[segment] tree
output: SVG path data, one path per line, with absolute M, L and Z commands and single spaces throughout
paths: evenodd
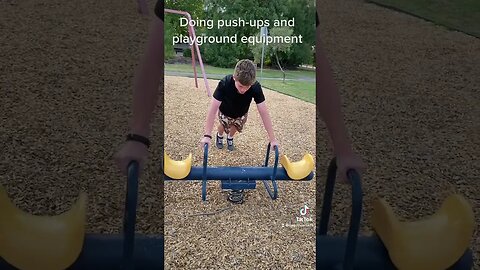
M 205 3 L 205 13 L 216 22 L 220 19 L 225 20 L 235 20 L 240 18 L 248 22 L 257 20 L 267 20 L 271 22 L 275 19 L 280 19 L 287 11 L 286 0 L 269 1 L 265 0 L 238 0 L 234 1 L 226 0 L 207 0 Z M 210 64 L 222 67 L 232 67 L 240 59 L 252 59 L 254 56 L 251 48 L 246 44 L 240 42 L 241 36 L 255 36 L 260 31 L 259 27 L 244 26 L 246 27 L 226 27 L 218 29 L 216 28 L 202 32 L 210 36 L 232 36 L 236 34 L 238 38 L 237 43 L 205 44 L 201 46 L 205 60 Z
M 270 58 L 270 62 L 275 62 L 271 59 L 274 58 L 276 64 L 283 73 L 283 83 L 285 83 L 285 77 L 286 75 L 283 69 L 279 59 L 279 53 L 287 54 L 292 46 L 292 43 L 284 43 L 274 42 L 265 46 L 265 56 Z M 276 27 L 270 30 L 269 36 L 291 36 L 294 30 L 290 27 Z M 254 53 L 254 58 L 257 63 L 261 61 L 261 55 L 264 44 L 263 43 L 259 43 L 254 45 L 249 45 Z
M 269 31 L 272 32 L 281 31 L 276 34 L 285 35 L 286 31 L 292 35 L 298 36 L 302 35 L 302 44 L 291 44 L 288 49 L 277 46 L 267 57 L 266 62 L 270 62 L 283 70 L 283 67 L 295 67 L 303 63 L 313 63 L 312 48 L 315 43 L 315 0 L 278 0 L 274 1 L 262 0 L 238 0 L 234 1 L 226 0 L 205 0 L 205 12 L 209 18 L 214 20 L 223 19 L 229 20 L 241 18 L 247 21 L 260 20 L 267 20 L 270 22 Z M 210 64 L 223 67 L 231 67 L 239 59 L 248 58 L 250 59 L 258 57 L 258 47 L 238 42 L 235 44 L 205 44 L 201 46 L 205 60 Z M 202 32 L 207 35 L 214 36 L 231 36 L 237 34 L 238 38 L 245 36 L 258 36 L 260 29 L 259 27 L 247 27 L 229 27 L 218 29 L 214 29 Z M 274 30 L 273 21 L 282 19 L 287 20 L 295 17 L 295 24 L 291 30 Z
M 187 12 L 191 15 L 192 19 L 203 19 L 205 15 L 204 8 L 204 0 L 165 0 L 165 8 L 168 9 L 178 10 L 182 11 Z M 184 35 L 188 35 L 188 31 L 187 27 L 181 27 L 179 19 L 180 19 L 182 15 L 173 14 L 169 13 L 165 13 L 165 23 L 168 19 L 170 25 L 168 26 L 172 27 L 174 35 L 178 35 L 182 34 Z
M 303 43 L 299 44 L 292 44 L 292 45 L 289 51 L 285 56 L 286 57 L 285 61 L 290 66 L 298 66 L 299 64 L 306 63 L 313 64 L 315 61 L 313 57 L 313 52 L 312 48 L 315 44 L 315 30 L 316 26 L 315 19 L 315 13 L 316 9 L 315 4 L 315 0 L 288 0 L 288 10 L 286 16 L 289 18 L 295 18 L 295 23 L 293 31 L 293 35 L 302 35 Z

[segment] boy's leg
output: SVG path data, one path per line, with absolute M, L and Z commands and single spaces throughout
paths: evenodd
M 228 133 L 229 129 L 228 131 L 229 120 L 219 109 L 218 111 L 218 119 L 219 123 L 218 130 L 216 137 L 216 144 L 217 148 L 222 149 L 223 147 L 223 138 L 226 132 Z
M 220 123 L 218 126 L 218 131 L 216 135 L 216 144 L 217 148 L 222 149 L 223 147 L 223 137 L 225 134 L 225 128 L 223 126 L 221 120 Z
M 233 136 L 234 136 L 236 132 L 242 132 L 244 126 L 247 120 L 247 115 L 249 114 L 245 114 L 244 116 L 234 119 L 230 126 L 229 127 L 229 132 L 227 138 L 227 146 L 228 150 L 233 151 L 234 149 L 233 140 Z
M 234 150 L 233 139 L 234 134 L 238 131 L 237 130 L 236 126 L 233 125 L 229 127 L 230 132 L 228 133 L 227 140 L 227 146 L 228 150 L 232 151 Z

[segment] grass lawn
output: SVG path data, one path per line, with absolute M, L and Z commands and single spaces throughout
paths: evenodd
M 260 78 L 261 74 L 260 70 L 257 70 L 257 77 L 258 79 L 264 87 L 289 95 L 311 103 L 315 103 L 315 71 L 297 70 L 290 70 L 286 71 L 286 79 L 293 79 L 291 80 L 286 80 L 284 84 L 282 80 L 277 80 L 283 78 L 282 72 L 278 70 L 264 69 L 263 72 L 263 79 Z M 205 65 L 205 69 L 208 79 L 220 79 L 229 74 L 233 74 L 233 68 L 221 68 Z M 185 72 L 193 75 L 193 70 L 191 64 L 165 64 L 165 68 L 166 72 L 170 71 L 177 72 Z M 199 65 L 197 65 L 197 75 L 201 80 L 202 76 L 201 70 Z M 214 86 L 211 86 L 211 91 L 214 91 Z M 276 79 L 269 79 L 271 78 L 278 78 Z
M 262 81 L 262 86 L 285 94 L 291 96 L 295 97 L 310 103 L 315 103 L 315 82 L 295 81 L 285 81 L 285 84 L 281 81 L 267 80 Z
M 390 7 L 421 17 L 440 25 L 467 33 L 476 37 L 480 37 L 480 0 L 367 0 L 367 1 Z

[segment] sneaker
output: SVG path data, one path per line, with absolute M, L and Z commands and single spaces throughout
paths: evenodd
M 233 151 L 234 149 L 233 138 L 228 138 L 227 136 L 227 146 L 228 150 Z
M 218 149 L 222 149 L 223 147 L 223 136 L 219 136 L 218 132 L 217 131 L 216 140 L 216 146 Z

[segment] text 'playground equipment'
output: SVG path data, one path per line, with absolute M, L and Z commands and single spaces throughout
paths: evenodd
M 69 211 L 57 216 L 37 216 L 26 213 L 15 206 L 9 199 L 5 190 L 0 185 L 0 269 L 5 270 L 36 270 L 40 269 L 57 270 L 68 269 L 72 270 L 99 269 L 163 269 L 164 263 L 164 240 L 162 235 L 147 235 L 135 234 L 136 212 L 138 192 L 138 162 L 132 161 L 128 167 L 127 186 L 123 227 L 123 234 L 85 234 L 85 226 L 87 203 L 87 197 L 85 193 L 80 194 L 79 198 Z
M 165 180 L 173 180 L 177 181 L 186 180 L 202 180 L 202 201 L 206 200 L 207 180 L 220 180 L 222 189 L 240 190 L 251 189 L 255 189 L 257 180 L 263 181 L 267 192 L 272 199 L 276 199 L 278 195 L 277 181 L 281 180 L 286 181 L 307 181 L 313 179 L 314 160 L 310 154 L 305 154 L 301 161 L 294 162 L 290 162 L 286 155 L 282 155 L 280 162 L 283 167 L 278 167 L 279 159 L 279 151 L 277 146 L 274 147 L 275 153 L 274 167 L 268 167 L 270 150 L 271 146 L 269 142 L 267 149 L 265 163 L 263 167 L 208 167 L 208 143 L 204 147 L 203 167 L 192 167 L 192 153 L 185 160 L 177 161 L 170 158 L 166 152 L 164 153 L 163 170 L 165 176 Z M 269 187 L 269 180 L 272 184 L 272 188 Z
M 347 237 L 335 236 L 328 236 L 327 232 L 336 175 L 336 161 L 334 158 L 329 165 L 321 215 L 321 219 L 318 227 L 316 241 L 316 269 L 369 270 L 427 270 L 440 270 L 449 269 L 462 270 L 471 269 L 473 265 L 473 259 L 469 244 L 473 236 L 474 226 L 474 217 L 472 208 L 465 198 L 457 194 L 450 195 L 443 203 L 440 209 L 433 215 L 417 221 L 409 222 L 401 222 L 395 215 L 392 209 L 384 199 L 376 199 L 372 215 L 372 223 L 375 233 L 370 236 L 358 236 L 362 211 L 362 191 L 360 178 L 355 170 L 349 170 L 347 175 L 352 186 L 352 209 L 349 232 Z

